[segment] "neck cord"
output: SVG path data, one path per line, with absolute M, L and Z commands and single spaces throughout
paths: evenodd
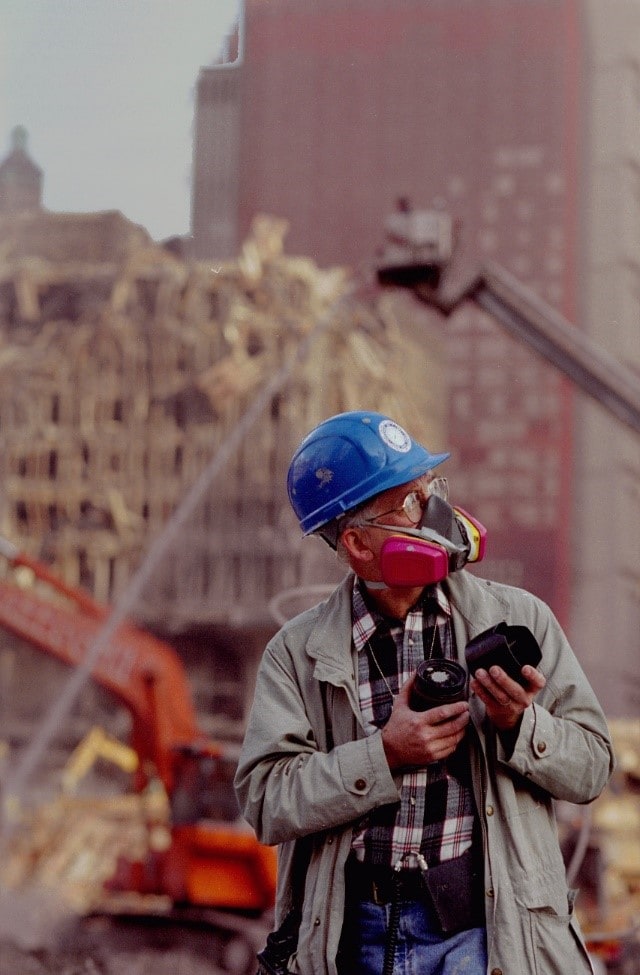
M 367 640 L 367 648 L 378 672 L 388 691 L 393 701 L 398 695 L 394 693 L 382 669 L 374 651 L 371 639 Z M 437 617 L 436 615 L 436 622 L 434 622 L 431 645 L 428 656 L 423 659 L 427 660 L 431 660 L 433 655 L 438 628 Z

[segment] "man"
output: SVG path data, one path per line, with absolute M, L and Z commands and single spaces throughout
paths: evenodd
M 348 565 L 350 572 L 327 600 L 288 622 L 268 645 L 262 661 L 236 779 L 241 808 L 263 842 L 280 845 L 277 923 L 295 929 L 290 945 L 284 937 L 287 971 L 309 975 L 388 975 L 392 972 L 425 975 L 585 975 L 592 970 L 573 912 L 573 893 L 568 890 L 554 822 L 553 799 L 585 804 L 599 795 L 613 770 L 613 756 L 605 717 L 550 608 L 528 592 L 475 578 L 462 565 L 480 555 L 481 525 L 447 503 L 445 481 L 432 473 L 450 454 L 431 454 L 388 416 L 359 410 L 327 419 L 304 439 L 293 457 L 288 476 L 289 497 L 305 534 L 319 533 Z M 542 652 L 538 667 L 527 664 L 511 678 L 502 666 L 477 667 L 463 699 L 416 711 L 411 696 L 416 666 L 427 659 L 434 682 L 444 688 L 455 662 L 466 667 L 466 645 L 497 626 L 509 634 L 526 632 Z

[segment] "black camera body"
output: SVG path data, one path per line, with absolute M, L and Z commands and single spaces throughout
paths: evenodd
M 469 671 L 473 676 L 478 668 L 488 669 L 496 665 L 502 668 L 509 677 L 523 686 L 527 683 L 521 673 L 522 667 L 528 664 L 536 668 L 542 659 L 540 648 L 534 636 L 526 626 L 510 625 L 504 621 L 480 634 L 470 641 L 464 651 Z

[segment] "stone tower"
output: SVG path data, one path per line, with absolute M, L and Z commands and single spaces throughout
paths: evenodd
M 11 133 L 11 150 L 0 165 L 0 213 L 13 213 L 25 210 L 41 209 L 42 181 L 42 171 L 32 160 L 27 151 L 28 132 L 21 126 L 16 126 Z

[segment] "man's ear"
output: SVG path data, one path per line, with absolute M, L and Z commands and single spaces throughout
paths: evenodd
M 356 526 L 345 529 L 341 535 L 341 541 L 350 560 L 358 564 L 369 563 L 374 560 L 375 556 L 364 538 L 364 533 L 359 527 Z

